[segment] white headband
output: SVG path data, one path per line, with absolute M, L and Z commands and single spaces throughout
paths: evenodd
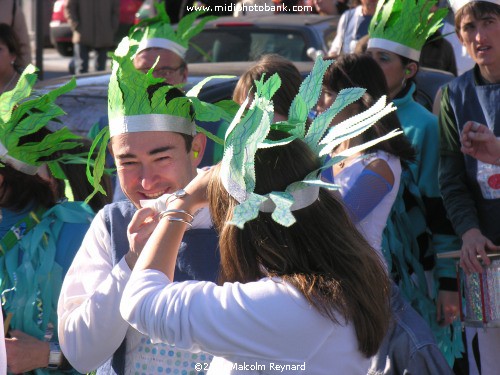
M 500 5 L 500 0 L 453 0 L 449 0 L 450 5 L 454 13 L 455 13 L 464 6 L 469 3 L 474 2 L 480 1 L 489 2 L 495 4 Z
M 149 131 L 160 131 L 175 132 L 194 136 L 196 133 L 196 124 L 189 119 L 182 117 L 165 114 L 144 114 L 142 115 L 135 115 L 119 117 L 116 117 L 109 120 L 110 137 L 125 133 L 129 133 Z
M 294 191 L 290 193 L 294 198 L 294 202 L 290 208 L 290 211 L 296 211 L 302 209 L 311 205 L 318 199 L 320 187 L 318 186 L 311 185 L 306 188 Z M 259 208 L 259 211 L 267 213 L 270 213 L 274 211 L 276 207 L 275 203 L 274 203 L 270 197 L 266 201 L 262 202 Z
M 184 60 L 186 53 L 187 49 L 179 44 L 167 39 L 161 38 L 152 38 L 150 39 L 144 39 L 140 42 L 138 47 L 137 54 L 144 50 L 148 48 L 160 48 L 169 50 L 173 52 L 179 56 Z
M 420 51 L 390 40 L 378 38 L 370 38 L 368 42 L 367 48 L 377 48 L 384 49 L 399 55 L 406 57 L 410 59 L 418 62 L 420 58 Z
M 39 167 L 31 165 L 12 157 L 8 155 L 8 150 L 0 140 L 0 160 L 6 164 L 10 165 L 13 168 L 22 173 L 30 175 L 36 175 L 38 171 Z

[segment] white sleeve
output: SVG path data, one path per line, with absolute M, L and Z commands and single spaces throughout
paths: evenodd
M 245 284 L 235 283 L 225 283 L 222 287 L 210 282 L 189 281 L 178 283 L 171 283 L 163 273 L 153 270 L 143 270 L 132 274 L 131 278 L 125 289 L 121 306 L 121 314 L 135 328 L 150 337 L 153 342 L 167 342 L 175 345 L 179 348 L 194 351 L 202 350 L 224 358 L 240 357 L 279 359 L 294 362 L 307 360 L 311 352 L 332 333 L 335 325 L 323 317 L 312 308 L 298 291 L 283 282 L 270 279 Z M 307 331 L 300 345 L 296 345 L 297 330 L 303 329 Z M 307 328 L 302 328 L 305 320 L 308 322 Z
M 110 358 L 122 342 L 130 325 L 120 316 L 119 305 L 123 290 L 130 276 L 131 271 L 123 258 L 113 267 L 111 252 L 110 236 L 105 225 L 103 209 L 95 217 L 71 266 L 64 279 L 58 303 L 58 328 L 59 342 L 64 355 L 75 369 L 84 374 L 96 369 Z
M 0 375 L 6 375 L 7 373 L 7 364 L 6 351 L 4 333 L 4 327 L 3 323 L 4 319 L 1 309 L 0 310 L 0 362 Z
M 346 15 L 349 11 L 345 11 L 341 16 L 338 23 L 337 28 L 337 32 L 328 52 L 329 55 L 333 54 L 334 55 L 338 55 L 341 53 L 341 49 L 343 44 L 343 40 L 345 36 L 346 20 Z

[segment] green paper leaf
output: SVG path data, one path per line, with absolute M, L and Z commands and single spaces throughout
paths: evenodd
M 316 104 L 319 98 L 321 92 L 323 77 L 326 70 L 332 63 L 332 60 L 325 61 L 320 57 L 315 60 L 315 63 L 311 72 L 302 83 L 296 96 L 292 102 L 289 112 L 288 121 L 292 123 L 297 123 L 304 124 L 304 126 L 296 129 L 293 133 L 301 138 L 304 138 L 305 128 L 305 124 L 310 109 L 312 109 Z
M 104 173 L 104 169 L 106 153 L 106 146 L 109 139 L 109 127 L 104 127 L 97 135 L 92 143 L 89 151 L 86 172 L 87 178 L 90 182 L 94 188 L 93 192 L 85 199 L 85 203 L 87 203 L 99 192 L 104 195 L 108 195 L 100 183 Z M 96 148 L 98 148 L 97 157 L 96 155 L 95 161 L 91 164 L 92 156 Z M 93 165 L 93 169 L 91 173 L 90 169 L 90 165 Z
M 379 0 L 376 10 L 369 27 L 369 32 L 370 38 L 384 39 L 398 43 L 416 50 L 420 51 L 428 38 L 442 26 L 442 21 L 447 13 L 447 9 L 439 9 L 432 16 L 430 13 L 431 8 L 438 2 L 435 0 Z

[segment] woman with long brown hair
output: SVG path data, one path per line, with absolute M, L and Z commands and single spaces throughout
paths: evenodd
M 200 173 L 186 188 L 170 195 L 167 209 L 159 214 L 149 208 L 139 209 L 128 228 L 130 247 L 139 257 L 122 298 L 121 311 L 124 318 L 135 328 L 148 335 L 153 342 L 165 342 L 196 352 L 202 349 L 216 356 L 211 364 L 200 364 L 200 368 L 215 374 L 227 374 L 242 371 L 253 373 L 271 372 L 325 374 L 366 374 L 370 364 L 370 357 L 376 353 L 390 321 L 389 294 L 389 280 L 380 260 L 349 219 L 337 197 L 321 187 L 302 183 L 320 171 L 322 162 L 305 138 L 291 140 L 289 132 L 271 130 L 272 103 L 255 94 L 255 104 L 237 125 L 233 124 L 226 135 L 224 160 L 206 173 Z M 179 242 L 197 210 L 208 204 L 220 238 L 221 268 L 219 284 L 198 281 L 172 283 Z M 277 86 L 257 84 L 257 92 L 274 92 Z M 251 115 L 259 118 L 260 126 L 252 127 Z M 269 147 L 258 148 L 264 141 Z

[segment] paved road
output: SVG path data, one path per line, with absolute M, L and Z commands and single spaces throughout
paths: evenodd
M 62 76 L 69 75 L 68 67 L 71 60 L 71 57 L 64 57 L 59 54 L 55 49 L 51 48 L 45 48 L 43 51 L 43 80 L 47 80 L 52 78 L 56 78 Z M 91 60 L 90 65 L 90 72 L 92 72 L 93 65 Z M 108 67 L 109 69 L 110 63 L 108 58 Z

